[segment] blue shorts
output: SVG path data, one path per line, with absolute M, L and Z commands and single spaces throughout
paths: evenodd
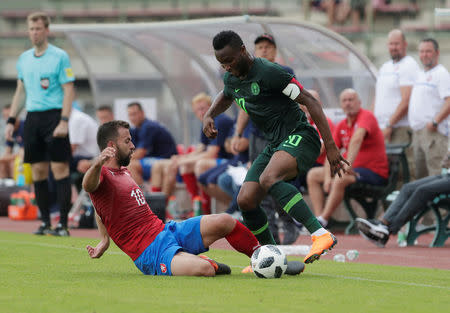
M 169 221 L 165 226 L 163 230 L 147 248 L 142 253 L 134 262 L 137 268 L 146 275 L 163 275 L 168 276 L 172 275 L 171 268 L 171 262 L 176 253 L 182 251 L 197 255 L 198 254 L 208 251 L 204 246 L 202 237 L 200 231 L 200 221 L 203 216 L 198 216 L 179 222 Z
M 141 159 L 140 162 L 142 169 L 142 176 L 144 180 L 149 180 L 151 176 L 151 168 L 153 164 L 157 161 L 163 159 L 160 157 L 145 157 Z
M 202 185 L 206 186 L 210 184 L 217 184 L 218 178 L 218 177 L 228 169 L 229 162 L 225 162 L 221 164 L 208 170 L 201 174 L 198 178 L 198 183 L 199 181 Z
M 224 162 L 228 162 L 227 163 L 231 160 L 222 158 L 217 158 L 216 161 L 216 167 L 213 168 L 215 168 L 226 163 Z M 183 179 L 181 175 L 178 170 L 176 178 L 176 182 L 183 183 Z M 209 183 L 206 183 L 206 177 L 205 175 L 202 179 L 204 180 L 199 180 L 203 185 L 207 185 Z M 213 182 L 208 182 L 216 184 L 218 176 L 216 177 L 215 177 Z M 209 173 L 209 169 L 208 171 L 200 175 L 199 178 L 204 174 Z
M 216 166 L 220 165 L 225 162 L 229 161 L 229 159 L 221 158 L 217 158 L 216 161 Z
M 360 168 L 362 167 L 358 168 L 354 168 L 354 170 L 357 174 L 357 181 L 360 182 L 369 184 L 374 185 L 386 185 L 388 180 L 384 178 L 372 171 L 366 168 Z

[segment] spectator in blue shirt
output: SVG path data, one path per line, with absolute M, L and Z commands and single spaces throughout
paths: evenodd
M 179 172 L 186 186 L 186 188 L 192 198 L 199 195 L 199 190 L 196 177 L 195 172 L 200 173 L 225 161 L 231 156 L 225 149 L 225 141 L 230 130 L 233 126 L 233 120 L 229 117 L 225 115 L 220 115 L 215 119 L 215 123 L 220 135 L 213 139 L 208 139 L 201 131 L 201 141 L 192 152 L 174 157 L 166 161 L 159 161 L 155 163 L 154 170 L 152 174 L 152 191 L 163 191 L 168 197 L 172 194 L 175 186 L 177 173 Z M 193 97 L 192 104 L 193 114 L 201 121 L 204 115 L 211 105 L 211 97 L 204 93 L 201 93 Z M 198 163 L 202 160 L 203 170 L 199 168 Z
M 131 137 L 136 149 L 133 154 L 129 169 L 134 179 L 138 185 L 142 185 L 144 181 L 148 181 L 151 177 L 151 166 L 157 161 L 163 159 L 167 159 L 177 154 L 176 144 L 170 132 L 163 126 L 157 122 L 149 120 L 145 117 L 145 113 L 140 103 L 138 102 L 133 102 L 128 105 L 128 116 L 133 126 L 130 130 Z

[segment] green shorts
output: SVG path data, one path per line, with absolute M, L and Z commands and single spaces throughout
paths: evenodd
M 287 152 L 297 160 L 297 170 L 298 168 L 297 176 L 306 174 L 307 172 L 313 165 L 317 159 L 320 153 L 320 146 L 321 148 L 320 138 L 316 130 L 312 126 L 292 132 L 284 141 L 277 145 L 274 145 L 269 143 L 253 162 L 245 178 L 244 182 L 248 181 L 257 182 L 259 183 L 259 178 L 269 162 L 271 158 L 276 151 L 282 150 Z

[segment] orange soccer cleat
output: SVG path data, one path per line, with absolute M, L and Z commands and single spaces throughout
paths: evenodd
M 253 273 L 253 269 L 252 269 L 251 265 L 250 265 L 246 267 L 240 272 L 243 273 Z
M 313 243 L 309 253 L 304 259 L 304 263 L 311 263 L 319 259 L 322 254 L 326 251 L 330 250 L 337 244 L 337 240 L 335 236 L 328 232 L 327 233 L 320 236 L 312 236 L 312 239 Z

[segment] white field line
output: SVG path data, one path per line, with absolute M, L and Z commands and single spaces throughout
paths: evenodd
M 352 276 L 334 275 L 318 273 L 309 273 L 308 271 L 307 275 L 335 278 L 352 280 L 373 282 L 376 283 L 380 283 L 401 285 L 418 287 L 433 288 L 448 290 L 450 290 L 450 286 L 443 286 L 435 285 L 423 284 L 408 282 L 399 281 L 383 280 L 372 279 L 360 277 Z M 7 243 L 11 243 L 21 245 L 41 246 L 46 247 L 67 249 L 81 251 L 87 251 L 83 248 L 80 248 L 71 246 L 59 245 L 55 244 L 43 243 L 9 240 L 4 240 L 0 239 L 0 242 Z M 123 252 L 115 251 L 108 251 L 108 254 L 127 256 Z M 230 267 L 235 268 L 242 269 L 246 266 L 238 265 L 231 265 Z
M 380 283 L 394 284 L 418 287 L 435 288 L 441 289 L 450 290 L 450 286 L 445 286 L 433 285 L 416 283 L 399 281 L 383 280 L 379 280 L 352 276 L 334 275 L 318 273 L 308 273 L 308 275 L 327 277 L 344 279 L 353 280 L 364 281 Z
M 81 251 L 85 251 L 87 254 L 87 250 L 84 248 L 75 247 L 71 246 L 60 245 L 47 243 L 35 242 L 20 241 L 10 240 L 6 240 L 0 239 L 0 244 L 1 242 L 5 243 L 9 243 L 21 245 L 41 246 L 44 247 L 57 248 L 74 250 Z M 110 254 L 119 255 L 126 255 L 122 252 L 116 251 L 107 251 L 106 253 Z

